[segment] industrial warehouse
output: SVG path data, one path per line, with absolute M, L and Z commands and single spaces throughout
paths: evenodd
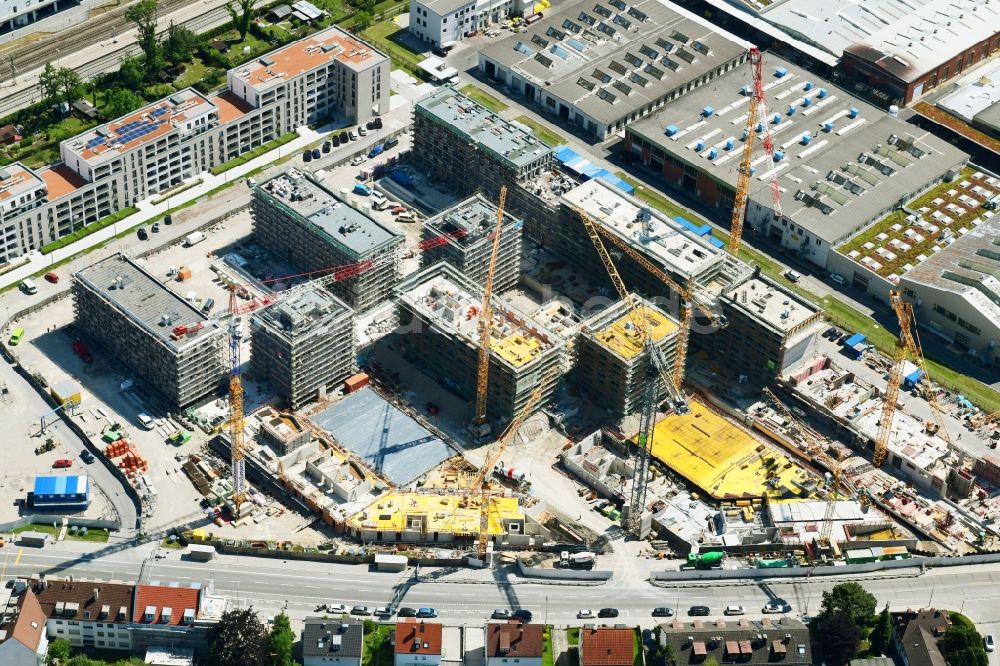
M 795 56 L 798 43 L 755 47 L 715 25 L 709 7 L 615 0 L 548 4 L 514 7 L 500 25 L 469 17 L 483 31 L 439 46 L 438 60 L 467 68 L 446 86 L 412 79 L 380 53 L 337 28 L 295 25 L 307 37 L 235 66 L 221 95 L 182 89 L 63 147 L 66 169 L 114 188 L 132 178 L 144 193 L 133 222 L 104 230 L 109 245 L 73 246 L 28 259 L 23 271 L 49 265 L 0 297 L 12 305 L 3 348 L 11 369 L 0 398 L 19 448 L 0 490 L 14 540 L 50 553 L 13 550 L 14 577 L 61 549 L 82 562 L 130 549 L 121 578 L 174 589 L 130 610 L 130 637 L 166 663 L 192 663 L 185 637 L 209 629 L 178 606 L 187 568 L 212 568 L 204 591 L 233 586 L 239 610 L 260 604 L 262 619 L 313 614 L 307 654 L 357 665 L 380 643 L 375 657 L 455 666 L 494 638 L 468 626 L 484 613 L 506 623 L 485 664 L 558 662 L 552 643 L 574 644 L 580 666 L 620 666 L 671 659 L 655 645 L 674 645 L 696 664 L 708 659 L 805 663 L 815 649 L 791 614 L 815 616 L 830 577 L 867 574 L 890 586 L 894 568 L 926 565 L 930 575 L 898 577 L 928 591 L 954 573 L 935 569 L 1000 551 L 1000 417 L 987 384 L 994 380 L 999 177 L 903 109 L 881 109 L 837 73 Z M 755 580 L 725 602 L 728 620 L 681 619 L 692 578 Z M 25 206 L 44 207 L 52 176 L 14 162 L 0 173 L 0 187 Z M 672 617 L 671 630 L 648 634 L 606 625 L 617 589 L 629 590 L 623 617 Z M 403 656 L 387 625 L 397 614 L 438 637 Z M 380 43 L 412 38 L 399 16 L 384 16 L 364 30 Z M 540 635 L 552 651 L 536 650 L 530 615 L 552 612 L 556 628 Z M 176 161 L 169 142 L 187 130 L 197 150 Z M 582 582 L 572 613 L 547 601 Z M 266 128 L 296 133 L 252 154 Z M 268 8 L 276 22 L 253 30 L 282 30 L 287 8 Z

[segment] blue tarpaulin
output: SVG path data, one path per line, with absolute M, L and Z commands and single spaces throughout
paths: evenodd
M 865 342 L 865 336 L 859 332 L 854 334 L 842 344 L 846 347 L 853 347 L 858 344 Z
M 557 148 L 554 152 L 554 156 L 559 162 L 566 163 L 572 161 L 581 157 L 581 156 L 568 146 L 564 145 Z
M 907 390 L 916 386 L 923 374 L 922 369 L 918 368 L 904 377 L 902 387 Z
M 613 185 L 628 194 L 634 194 L 634 187 L 625 181 L 610 173 L 606 173 L 600 176 L 601 179 Z

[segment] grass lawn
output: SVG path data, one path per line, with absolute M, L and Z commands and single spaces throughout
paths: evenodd
M 949 613 L 949 617 L 954 625 L 974 630 L 976 625 L 967 617 L 958 612 L 952 611 Z
M 462 93 L 495 113 L 499 113 L 507 109 L 507 105 L 483 90 L 474 84 L 468 84 L 459 89 Z
M 178 550 L 181 550 L 185 548 L 183 544 L 176 540 L 172 541 L 166 538 L 161 541 L 160 546 L 163 548 Z
M 424 59 L 424 55 L 413 51 L 401 40 L 396 36 L 405 33 L 405 29 L 399 26 L 390 18 L 374 23 L 361 33 L 364 38 L 380 49 L 388 53 L 394 65 L 405 70 L 412 75 L 420 78 L 418 65 Z
M 552 628 L 547 626 L 543 632 L 543 643 L 542 666 L 553 666 L 554 662 L 551 635 Z
M 565 138 L 557 133 L 549 129 L 544 125 L 525 115 L 521 115 L 516 118 L 516 121 L 530 127 L 538 138 L 549 146 L 554 147 L 561 145 L 565 143 Z
M 572 627 L 567 629 L 567 638 L 569 645 L 574 646 L 579 644 L 580 632 L 580 627 Z
M 864 333 L 870 342 L 883 352 L 892 355 L 897 339 L 895 333 L 886 329 L 873 319 L 833 296 L 820 297 L 784 277 L 781 265 L 742 242 L 739 257 L 745 261 L 761 267 L 762 272 L 785 287 L 820 305 L 831 322 L 848 331 Z M 960 393 L 981 409 L 989 413 L 1000 411 L 1000 394 L 989 387 L 930 358 L 926 358 L 927 369 L 933 381 L 946 388 Z M 615 174 L 636 188 L 635 196 L 672 218 L 678 214 L 699 225 L 704 224 L 703 219 L 691 213 L 661 194 L 643 186 L 638 182 L 620 171 Z M 728 234 L 713 227 L 713 235 L 724 243 L 728 242 Z
M 70 534 L 67 530 L 66 540 L 84 541 L 88 542 L 103 543 L 108 542 L 109 534 L 105 529 L 89 528 L 86 535 L 76 535 Z M 43 523 L 33 523 L 17 528 L 13 531 L 15 534 L 30 531 L 45 533 L 54 537 L 58 536 L 61 527 L 55 527 L 51 524 Z
M 633 666 L 643 666 L 644 662 L 643 657 L 643 651 L 642 647 L 641 634 L 640 630 L 637 628 L 633 630 Z
M 364 648 L 362 662 L 362 666 L 391 666 L 393 659 L 393 646 L 389 642 L 389 636 L 395 626 L 390 624 L 379 624 L 376 631 L 364 634 Z
M 179 90 L 186 88 L 193 85 L 207 74 L 209 67 L 204 64 L 199 58 L 195 57 L 192 62 L 187 64 L 185 71 L 181 76 L 174 81 L 175 88 Z

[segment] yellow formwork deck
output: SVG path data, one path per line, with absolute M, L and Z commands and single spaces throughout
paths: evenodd
M 533 359 L 541 350 L 541 344 L 539 340 L 520 334 L 515 334 L 491 340 L 491 349 L 505 360 L 515 366 L 521 366 Z
M 642 350 L 642 343 L 636 330 L 630 325 L 633 318 L 631 313 L 628 313 L 594 334 L 595 338 L 610 350 L 627 359 L 637 356 Z M 643 306 L 639 308 L 643 315 L 648 333 L 654 342 L 658 342 L 676 331 L 678 327 L 674 321 L 654 309 Z
M 688 414 L 671 414 L 655 425 L 651 454 L 715 499 L 758 498 L 765 494 L 773 497 L 798 493 L 800 488 L 792 482 L 806 480 L 806 473 L 784 456 L 769 448 L 746 432 L 733 425 L 698 401 L 692 400 Z M 773 486 L 768 484 L 769 476 L 777 479 Z
M 478 534 L 480 525 L 479 496 L 475 495 L 467 508 L 459 507 L 460 496 L 404 493 L 390 493 L 381 497 L 361 512 L 348 519 L 350 526 L 389 532 L 403 531 L 407 525 L 407 516 L 426 516 L 426 531 L 455 534 Z M 500 535 L 504 533 L 503 519 L 523 519 L 524 513 L 520 508 L 515 497 L 494 497 L 490 500 L 489 523 L 489 535 Z

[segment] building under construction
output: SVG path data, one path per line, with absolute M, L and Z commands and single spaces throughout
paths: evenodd
M 462 195 L 468 195 L 480 189 L 489 200 L 497 201 L 502 186 L 508 187 L 506 207 L 513 214 L 523 217 L 536 206 L 535 196 L 523 187 L 554 168 L 553 150 L 533 135 L 530 129 L 522 125 L 506 120 L 453 88 L 445 87 L 420 101 L 414 107 L 413 145 L 411 155 L 426 173 L 443 181 Z
M 649 354 L 644 352 L 644 344 L 633 322 L 633 316 L 625 301 L 619 301 L 581 324 L 577 345 L 578 353 L 575 375 L 583 388 L 618 417 L 638 411 L 641 405 L 650 359 Z M 678 322 L 650 303 L 636 296 L 648 333 L 656 345 L 660 347 L 671 371 L 677 351 Z M 660 381 L 659 401 L 667 397 L 667 386 Z
M 484 284 L 488 272 L 497 218 L 497 207 L 481 195 L 476 195 L 426 221 L 423 226 L 422 237 L 425 241 L 441 238 L 447 242 L 424 250 L 421 255 L 421 263 L 424 268 L 443 260 L 458 268 L 463 274 L 475 283 Z M 500 242 L 494 274 L 494 291 L 501 292 L 516 286 L 519 278 L 521 258 L 522 223 L 513 216 L 505 213 L 500 236 Z
M 269 381 L 278 395 L 294 410 L 312 400 L 324 397 L 325 393 L 350 376 L 354 369 L 355 358 L 354 331 L 354 313 L 352 309 L 324 289 L 316 288 L 281 301 L 255 314 L 251 319 L 252 339 L 251 372 L 255 379 Z
M 118 360 L 125 364 L 135 376 L 163 395 L 173 410 L 179 410 L 216 391 L 225 372 L 223 348 L 227 332 L 215 322 L 204 322 L 204 314 L 128 257 L 119 253 L 101 260 L 75 273 L 72 287 L 75 311 L 75 324 L 82 335 L 101 344 Z
M 470 398 L 476 395 L 479 340 L 478 325 L 483 289 L 446 262 L 441 262 L 407 278 L 398 287 L 400 322 L 409 333 L 403 343 L 408 351 L 427 372 L 448 384 L 459 393 Z M 492 418 L 507 422 L 527 403 L 538 382 L 547 376 L 549 382 L 536 406 L 536 410 L 546 405 L 560 378 L 548 370 L 562 361 L 566 341 L 494 295 L 491 302 L 494 315 L 490 348 L 487 414 Z
M 399 277 L 398 252 L 405 236 L 387 228 L 339 198 L 315 179 L 295 169 L 289 170 L 253 188 L 252 210 L 254 237 L 264 247 L 290 262 L 303 272 L 329 270 L 340 278 L 330 286 L 330 290 L 357 311 L 362 312 L 388 299 Z

